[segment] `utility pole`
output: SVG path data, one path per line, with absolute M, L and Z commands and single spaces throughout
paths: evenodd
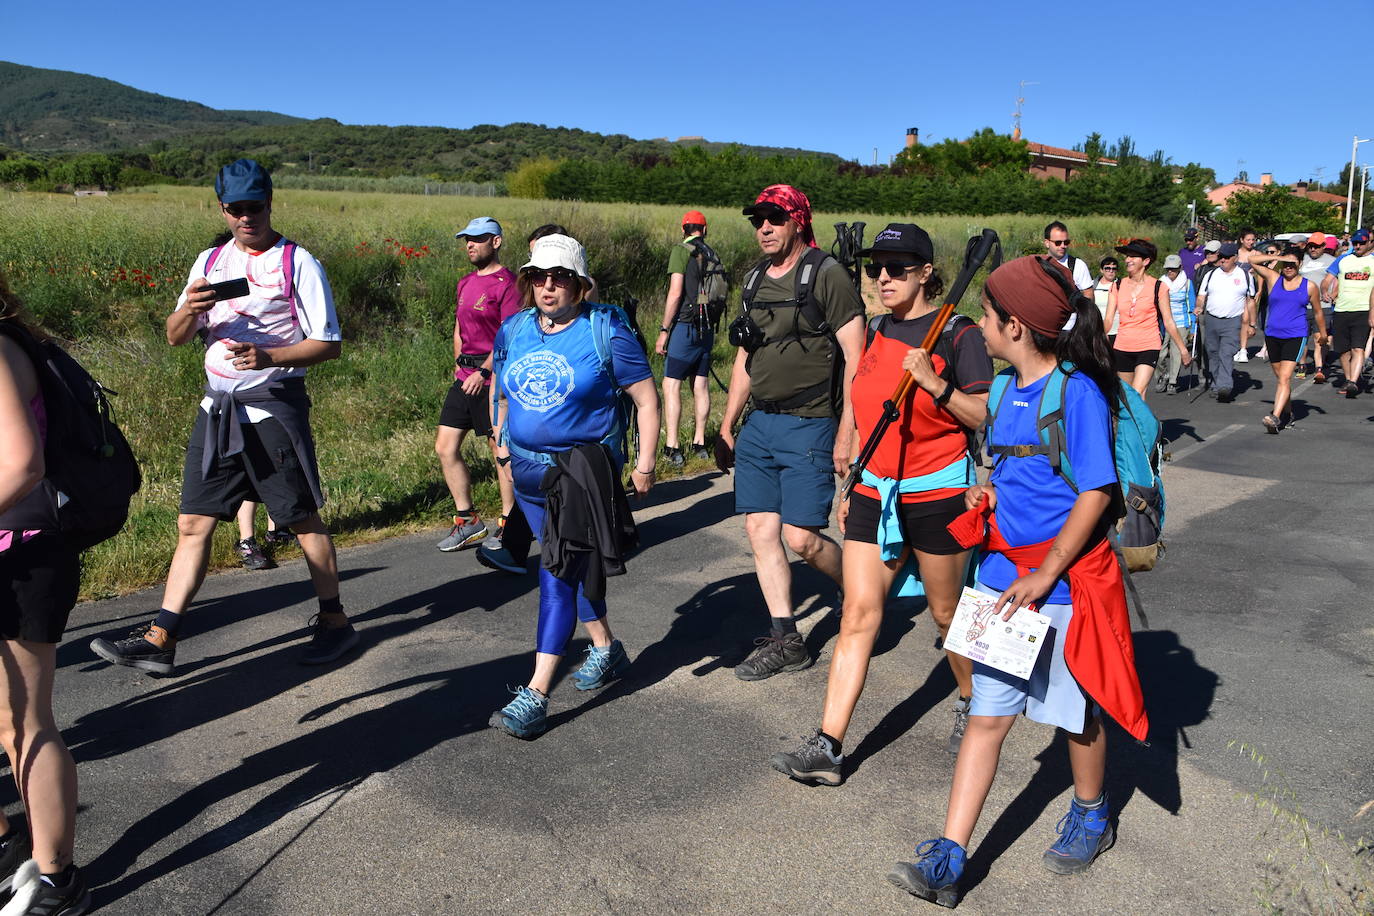
M 1017 140 L 1021 139 L 1022 133 L 1021 129 L 1022 111 L 1024 100 L 1025 102 L 1024 93 L 1025 87 L 1039 84 L 1039 81 L 1029 81 L 1021 80 L 1019 84 L 1018 94 L 1016 100 L 1016 107 L 1013 117 L 1013 124 L 1012 139 Z
M 1367 185 L 1368 175 L 1370 167 L 1366 164 L 1362 169 L 1361 193 L 1359 207 L 1358 224 L 1357 228 L 1363 227 L 1364 223 L 1363 218 L 1365 195 Z
M 1357 135 L 1353 138 L 1352 151 L 1348 181 L 1347 198 L 1345 211 L 1344 232 L 1349 232 L 1351 211 L 1353 202 L 1353 181 L 1356 168 L 1356 160 L 1358 145 L 1364 142 L 1369 142 L 1374 138 L 1360 139 Z

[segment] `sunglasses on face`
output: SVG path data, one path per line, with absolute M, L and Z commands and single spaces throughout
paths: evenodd
M 534 286 L 538 287 L 546 285 L 547 280 L 551 278 L 557 288 L 565 288 L 573 284 L 578 278 L 574 272 L 561 268 L 557 268 L 549 270 L 528 270 L 523 274 Z
M 750 223 L 755 229 L 761 228 L 765 222 L 773 226 L 783 226 L 789 221 L 790 217 L 784 212 L 780 210 L 776 210 L 763 214 L 756 213 L 748 218 Z
M 466 236 L 465 238 L 466 242 L 480 244 L 484 244 L 490 241 L 494 237 L 490 233 L 476 236 Z
M 1107 271 L 1116 271 L 1119 267 L 1116 265 L 1105 265 L 1101 268 L 1104 272 Z
M 1057 246 L 1061 247 L 1070 245 L 1072 240 L 1067 238 L 1062 240 L 1048 240 L 1051 245 Z
M 920 262 L 910 261 L 886 261 L 882 262 L 871 262 L 864 265 L 864 271 L 870 279 L 878 280 L 885 268 L 889 279 L 901 279 L 909 271 L 921 266 Z
M 263 202 L 259 201 L 245 201 L 226 204 L 222 204 L 223 211 L 236 218 L 246 215 L 256 215 L 262 213 L 267 205 Z

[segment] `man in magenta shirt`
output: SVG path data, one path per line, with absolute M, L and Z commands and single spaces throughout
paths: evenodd
M 1191 282 L 1198 267 L 1205 258 L 1206 252 L 1200 241 L 1198 230 L 1193 227 L 1189 227 L 1184 234 L 1185 245 L 1178 252 L 1184 274 Z
M 514 274 L 498 262 L 503 239 L 500 224 L 488 216 L 474 219 L 454 237 L 465 242 L 467 256 L 476 269 L 459 280 L 456 289 L 456 310 L 453 346 L 455 360 L 454 381 L 442 406 L 435 446 L 456 511 L 450 533 L 436 545 L 440 551 L 454 551 L 480 543 L 489 534 L 472 503 L 470 471 L 461 456 L 461 445 L 469 430 L 487 438 L 496 459 L 490 416 L 490 384 L 493 340 L 502 321 L 522 308 Z M 510 476 L 498 463 L 503 520 L 515 502 Z

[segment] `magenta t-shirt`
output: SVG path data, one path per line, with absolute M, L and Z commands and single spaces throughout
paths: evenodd
M 491 352 L 496 333 L 502 321 L 521 310 L 521 304 L 514 273 L 504 266 L 496 271 L 482 276 L 475 271 L 459 279 L 456 290 L 456 318 L 462 354 L 485 356 Z M 454 380 L 462 381 L 478 370 L 455 366 Z

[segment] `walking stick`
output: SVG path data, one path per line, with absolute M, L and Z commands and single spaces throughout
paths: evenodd
M 1194 346 L 1196 352 L 1195 365 L 1200 365 L 1202 371 L 1197 373 L 1199 380 L 1197 387 L 1190 400 L 1190 404 L 1195 403 L 1207 389 L 1212 380 L 1210 364 L 1207 357 L 1205 344 L 1199 345 L 1198 340 L 1203 337 L 1206 317 L 1205 313 L 1197 317 L 1197 321 L 1195 329 Z
M 936 347 L 940 336 L 972 279 L 988 258 L 993 255 L 992 270 L 1001 264 L 1000 240 L 993 229 L 984 229 L 980 237 L 971 238 L 967 246 L 963 267 L 954 282 L 921 345 L 921 349 L 929 353 Z M 864 468 L 874 455 L 883 436 L 893 422 L 900 418 L 900 405 L 914 387 L 915 381 L 910 372 L 904 372 L 892 397 L 884 402 L 882 414 L 851 467 L 841 493 L 841 500 L 849 498 Z

